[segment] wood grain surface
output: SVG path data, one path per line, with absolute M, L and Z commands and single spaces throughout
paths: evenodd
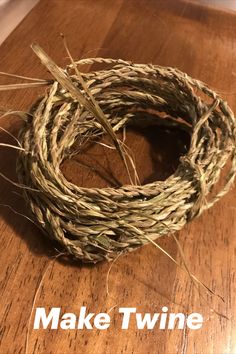
M 0 340 L 0 353 L 75 354 L 84 353 L 163 354 L 181 353 L 198 354 L 236 354 L 236 285 L 235 281 L 236 229 L 236 189 L 233 190 L 214 207 L 192 222 L 176 235 L 182 247 L 189 269 L 203 282 L 224 298 L 224 303 L 216 296 L 208 296 L 205 291 L 201 291 L 201 296 L 187 275 L 151 244 L 129 254 L 121 257 L 113 264 L 109 276 L 109 297 L 106 292 L 107 274 L 111 265 L 105 262 L 94 266 L 86 266 L 60 257 L 56 258 L 58 246 L 45 238 L 35 226 L 23 217 L 14 213 L 6 204 L 20 213 L 28 215 L 19 189 L 1 178 L 0 183 Z M 30 44 L 36 40 L 62 67 L 69 62 L 58 33 L 62 32 L 67 36 L 70 49 L 74 57 L 102 56 L 126 59 L 141 63 L 151 62 L 157 64 L 176 67 L 194 77 L 205 81 L 225 98 L 236 112 L 236 14 L 223 10 L 202 6 L 198 3 L 172 0 L 95 0 L 41 0 L 31 12 L 0 47 L 0 71 L 41 78 L 50 77 L 30 49 Z M 138 171 L 143 183 L 156 179 L 164 179 L 177 167 L 179 157 L 188 144 L 188 137 L 175 131 L 169 132 L 157 128 L 149 130 L 128 132 L 127 143 L 135 153 Z M 65 162 L 62 169 L 67 177 L 79 185 L 90 186 L 102 186 L 126 182 L 124 169 L 115 153 L 97 146 L 90 149 L 87 156 L 77 156 L 78 161 Z M 120 330 L 120 317 L 117 311 L 118 307 L 137 307 L 139 312 L 160 312 L 161 306 L 168 306 L 170 312 L 200 312 L 204 317 L 204 326 L 198 330 L 137 330 L 133 320 L 129 330 Z M 33 330 L 34 309 L 41 306 L 46 308 L 61 307 L 63 312 L 78 312 L 81 306 L 86 306 L 90 312 L 110 312 L 112 323 L 108 330 Z M 0 93 L 0 110 L 27 110 L 45 89 L 30 89 Z M 16 155 L 13 150 L 0 147 L 0 172 L 16 181 L 15 164 Z M 167 236 L 158 243 L 180 262 L 180 252 L 172 236 Z M 1 118 L 1 126 L 16 135 L 21 124 L 20 119 L 13 116 Z M 0 142 L 15 143 L 4 132 L 0 132 Z M 93 170 L 80 165 L 81 159 L 94 167 Z M 1 78 L 1 84 L 16 81 L 9 78 Z M 216 315 L 211 308 L 225 315 L 228 319 Z
M 39 0 L 0 0 L 0 45 L 5 39 L 22 20 L 27 14 L 36 4 Z

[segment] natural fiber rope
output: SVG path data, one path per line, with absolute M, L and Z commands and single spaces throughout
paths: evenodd
M 164 181 L 158 181 L 144 185 L 125 185 L 120 188 L 82 188 L 71 183 L 65 178 L 60 169 L 62 162 L 69 157 L 73 150 L 73 145 L 78 140 L 82 146 L 84 139 L 104 134 L 104 129 L 93 114 L 72 97 L 70 93 L 55 80 L 43 98 L 35 105 L 20 135 L 21 144 L 25 151 L 20 151 L 17 166 L 19 182 L 27 187 L 24 194 L 37 223 L 48 235 L 60 242 L 68 252 L 83 261 L 90 262 L 113 259 L 122 251 L 130 251 L 159 237 L 181 229 L 185 223 L 209 208 L 227 192 L 233 183 L 236 171 L 236 126 L 234 116 L 226 102 L 204 84 L 175 69 L 153 65 L 135 64 L 118 59 L 91 58 L 78 61 L 75 65 L 101 63 L 110 65 L 108 69 L 81 74 L 89 90 L 104 113 L 115 132 L 126 125 L 145 125 L 156 124 L 176 127 L 187 130 L 191 136 L 189 152 L 181 158 L 176 172 Z M 212 189 L 220 177 L 222 170 L 229 158 L 232 162 L 223 187 L 213 196 Z M 76 74 L 73 70 L 73 65 L 69 65 L 64 72 L 70 77 L 74 85 L 86 96 Z

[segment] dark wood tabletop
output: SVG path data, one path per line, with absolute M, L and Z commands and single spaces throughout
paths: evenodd
M 86 353 L 163 354 L 185 353 L 192 354 L 236 354 L 236 282 L 235 278 L 236 234 L 236 188 L 232 190 L 211 209 L 176 233 L 189 269 L 195 276 L 215 292 L 224 298 L 224 303 L 215 295 L 211 296 L 204 290 L 198 291 L 187 273 L 179 268 L 164 254 L 152 245 L 148 245 L 129 254 L 119 257 L 113 265 L 105 262 L 92 266 L 55 256 L 59 253 L 57 245 L 43 236 L 41 232 L 28 220 L 15 212 L 30 216 L 19 189 L 1 177 L 0 182 L 0 342 L 0 353 L 75 354 Z M 30 48 L 31 42 L 38 42 L 62 68 L 69 62 L 59 34 L 63 32 L 66 36 L 70 50 L 74 58 L 94 57 L 98 56 L 127 59 L 139 63 L 149 63 L 175 67 L 207 83 L 227 100 L 232 109 L 236 111 L 236 11 L 202 5 L 200 0 L 193 2 L 178 0 L 49 0 L 41 0 L 0 47 L 0 71 L 39 78 L 51 78 L 49 74 L 41 64 Z M 145 130 L 128 130 L 127 143 L 135 153 L 137 170 L 143 183 L 159 179 L 164 179 L 174 171 L 178 164 L 178 159 L 188 144 L 188 137 L 182 133 L 174 131 L 167 133 L 159 127 Z M 86 157 L 76 156 L 77 161 L 65 162 L 62 168 L 66 177 L 78 185 L 103 187 L 118 182 L 127 183 L 125 172 L 116 152 L 110 151 L 102 146 L 91 147 Z M 77 313 L 82 306 L 86 306 L 90 312 L 109 312 L 113 321 L 108 330 L 69 330 L 33 329 L 35 307 L 61 307 L 63 312 Z M 128 330 L 122 330 L 120 324 L 121 319 L 116 309 L 120 307 L 136 307 L 141 314 L 159 312 L 164 305 L 172 312 L 201 313 L 205 321 L 200 330 L 161 330 L 157 328 L 138 330 L 132 320 Z M 0 111 L 27 111 L 33 103 L 46 89 L 42 88 L 0 92 Z M 16 151 L 0 146 L 0 172 L 13 181 L 17 180 L 15 169 Z M 180 251 L 173 237 L 167 235 L 157 242 L 178 261 L 182 262 Z M 0 118 L 1 126 L 16 135 L 22 123 L 18 117 L 11 115 Z M 13 144 L 14 140 L 1 130 L 0 142 Z M 1 77 L 1 84 L 17 82 L 12 78 Z M 84 157 L 93 169 L 81 165 Z M 113 172 L 115 179 L 110 179 L 109 171 Z

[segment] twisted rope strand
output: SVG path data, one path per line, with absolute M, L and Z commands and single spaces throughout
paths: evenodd
M 210 207 L 229 191 L 234 181 L 236 170 L 236 125 L 233 113 L 225 101 L 205 84 L 188 76 L 177 69 L 148 64 L 136 64 L 119 59 L 97 58 L 87 58 L 69 65 L 62 71 L 65 77 L 69 77 L 74 88 L 84 97 L 81 102 L 79 95 L 73 95 L 63 81 L 53 81 L 45 95 L 32 111 L 21 132 L 19 138 L 22 148 L 19 152 L 17 164 L 18 183 L 29 187 L 24 194 L 37 224 L 50 236 L 60 242 L 69 253 L 82 261 L 95 263 L 99 261 L 115 259 L 121 252 L 131 251 L 168 233 L 180 230 L 186 223 Z M 158 181 L 142 185 L 125 185 L 119 188 L 85 188 L 74 185 L 65 178 L 60 169 L 60 164 L 73 153 L 73 145 L 78 139 L 82 146 L 87 139 L 102 136 L 106 132 L 102 123 L 96 116 L 96 110 L 90 110 L 91 100 L 84 90 L 85 86 L 96 101 L 113 132 L 130 125 L 146 126 L 152 124 L 172 126 L 187 130 L 191 136 L 189 152 L 180 158 L 179 166 L 173 174 L 164 181 Z M 107 69 L 92 71 L 78 75 L 74 67 L 94 63 L 109 65 Z M 213 196 L 212 189 L 219 180 L 223 169 L 228 160 L 231 164 L 224 186 Z M 81 77 L 86 84 L 81 86 Z

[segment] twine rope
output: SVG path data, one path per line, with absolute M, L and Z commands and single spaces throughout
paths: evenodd
M 51 237 L 55 239 L 72 255 L 85 262 L 95 262 L 115 259 L 119 253 L 131 251 L 159 237 L 181 229 L 186 223 L 213 205 L 228 192 L 234 181 L 236 170 L 236 125 L 233 113 L 225 101 L 205 84 L 176 69 L 148 64 L 136 64 L 119 59 L 91 58 L 75 62 L 76 68 L 86 64 L 107 64 L 109 68 L 80 74 L 92 96 L 98 104 L 114 133 L 128 125 L 160 125 L 168 127 L 178 127 L 188 132 L 191 137 L 189 151 L 180 158 L 179 166 L 173 174 L 164 181 L 157 181 L 143 185 L 131 184 L 116 188 L 86 188 L 75 185 L 67 180 L 60 170 L 61 163 L 72 155 L 75 142 L 79 143 L 81 147 L 90 139 L 103 136 L 105 132 L 104 126 L 88 108 L 73 96 L 63 82 L 53 81 L 43 97 L 32 108 L 19 137 L 23 149 L 18 152 L 17 171 L 19 183 L 30 187 L 23 192 L 34 217 L 35 222 Z M 68 78 L 75 89 L 91 104 L 91 99 L 84 88 L 75 70 L 74 65 L 70 63 L 61 73 Z M 213 188 L 219 180 L 227 161 L 231 165 L 223 184 L 218 191 L 214 192 Z

